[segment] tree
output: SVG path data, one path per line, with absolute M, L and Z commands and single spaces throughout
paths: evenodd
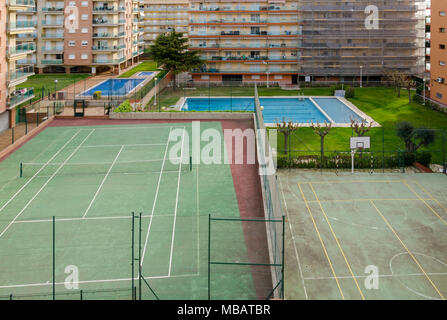
M 190 71 L 191 69 L 201 67 L 203 63 L 199 56 L 199 52 L 194 50 L 189 50 L 188 39 L 183 37 L 183 33 L 176 32 L 175 29 L 169 33 L 159 35 L 151 46 L 146 50 L 149 56 L 160 65 L 164 65 L 164 68 L 170 71 L 174 74 L 174 89 L 176 86 L 176 76 L 178 73 Z
M 385 78 L 387 81 L 391 82 L 394 87 L 398 97 L 400 97 L 401 93 L 401 89 L 403 85 L 404 81 L 407 75 L 404 73 L 400 71 L 396 70 L 387 70 L 384 72 Z
M 288 154 L 288 146 L 289 136 L 293 134 L 294 131 L 298 130 L 299 126 L 299 124 L 298 123 L 294 123 L 291 121 L 286 121 L 284 117 L 281 122 L 277 122 L 276 125 L 278 129 L 278 131 L 282 132 L 284 136 L 284 146 L 285 154 Z
M 353 130 L 357 135 L 358 136 L 363 136 L 372 129 L 373 122 L 370 122 L 369 126 L 368 127 L 365 119 L 360 120 L 362 121 L 360 122 L 359 122 L 356 120 L 351 119 L 351 127 Z
M 409 103 L 413 102 L 412 101 L 411 94 L 411 90 L 417 86 L 417 84 L 410 75 L 405 75 L 404 79 L 403 77 L 403 82 L 402 84 L 405 89 L 407 89 L 408 93 Z
M 407 152 L 412 153 L 416 152 L 420 147 L 429 145 L 435 141 L 435 134 L 432 129 L 424 128 L 415 129 L 412 123 L 405 121 L 397 123 L 396 127 L 397 135 L 404 141 L 406 150 Z
M 327 134 L 329 134 L 330 131 L 332 127 L 332 124 L 330 123 L 324 122 L 324 126 L 322 126 L 317 122 L 315 125 L 312 120 L 311 125 L 311 127 L 316 134 L 320 136 L 321 155 L 321 159 L 325 158 L 324 157 L 324 139 Z

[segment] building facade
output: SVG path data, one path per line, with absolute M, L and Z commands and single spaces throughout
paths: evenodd
M 420 75 L 424 72 L 425 22 L 423 0 L 375 1 L 374 8 L 370 8 L 370 1 L 356 0 L 337 2 L 325 0 L 284 0 L 242 1 L 222 0 L 218 1 L 190 0 L 189 17 L 189 35 L 191 47 L 200 51 L 206 63 L 202 68 L 191 73 L 195 81 L 227 81 L 262 82 L 271 81 L 286 84 L 295 84 L 306 79 L 323 80 L 355 80 L 361 76 L 366 80 L 379 80 L 385 70 L 392 69 Z
M 36 17 L 37 33 L 37 56 L 36 67 L 39 73 L 60 71 L 71 72 L 90 72 L 94 74 L 101 71 L 110 70 L 116 73 L 122 68 L 126 67 L 136 60 L 143 52 L 143 29 L 140 25 L 140 17 L 139 0 L 37 0 L 37 13 Z
M 444 0 L 431 0 L 431 7 L 430 38 L 430 98 L 447 106 L 447 48 L 446 50 L 447 42 L 447 6 Z
M 34 65 L 19 63 L 19 61 L 27 61 L 36 51 L 34 39 L 28 36 L 35 32 L 35 24 L 32 18 L 27 15 L 22 15 L 18 12 L 26 10 L 32 10 L 36 7 L 34 0 L 7 0 L 0 2 L 0 131 L 14 125 L 16 113 L 15 107 L 20 104 L 34 97 L 34 93 L 32 88 L 26 88 L 16 89 L 16 86 L 26 81 L 28 77 L 34 74 Z
M 182 32 L 186 37 L 188 33 L 189 13 L 188 15 L 189 0 L 144 0 L 140 2 L 140 8 L 145 16 L 142 21 L 142 25 L 144 28 L 144 38 L 145 46 L 151 45 L 158 35 L 164 33 L 169 32 L 174 29 L 178 32 Z

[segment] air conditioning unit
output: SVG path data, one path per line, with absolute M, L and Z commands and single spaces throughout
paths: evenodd
M 436 81 L 439 83 L 444 83 L 445 81 L 445 79 L 440 77 L 439 78 L 438 77 Z

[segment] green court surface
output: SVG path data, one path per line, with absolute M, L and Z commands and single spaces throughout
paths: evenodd
M 278 178 L 288 225 L 286 230 L 285 299 L 445 299 L 447 295 L 447 176 L 440 174 L 371 174 L 366 173 L 348 174 L 320 173 L 303 170 L 285 170 L 279 172 Z
M 0 298 L 23 298 L 52 299 L 53 274 L 53 230 L 52 217 L 56 216 L 55 231 L 55 278 L 57 299 L 79 299 L 82 289 L 83 299 L 131 299 L 132 224 L 131 213 L 141 214 L 141 261 L 142 275 L 161 299 L 208 299 L 208 216 L 235 218 L 240 217 L 230 166 L 225 164 L 217 165 L 192 164 L 192 171 L 189 164 L 190 148 L 184 134 L 175 141 L 167 140 L 172 130 L 185 128 L 190 137 L 191 123 L 67 127 L 51 127 L 46 129 L 0 164 Z M 241 267 L 239 276 L 231 277 L 222 273 L 211 276 L 212 297 L 222 299 L 257 298 L 250 268 Z M 230 250 L 227 255 L 221 239 L 212 239 L 220 251 L 211 254 L 222 260 L 246 259 L 247 251 L 241 222 L 233 223 L 225 236 Z M 75 266 L 79 273 L 79 288 L 66 288 Z M 201 122 L 201 130 L 214 129 L 223 132 L 220 122 Z M 138 255 L 139 218 L 135 222 L 135 259 Z M 153 299 L 154 295 L 143 282 L 141 292 L 144 299 Z M 175 145 L 180 146 L 176 150 L 174 159 L 183 159 L 183 164 L 169 163 Z M 227 156 L 225 146 L 222 142 L 222 158 Z M 136 279 L 138 262 L 136 260 L 134 270 Z M 20 163 L 24 163 L 20 177 Z

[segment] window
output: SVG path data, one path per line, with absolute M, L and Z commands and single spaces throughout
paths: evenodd
M 82 7 L 88 7 L 88 1 L 82 1 L 81 4 Z
M 444 61 L 439 61 L 439 65 L 441 66 L 445 66 L 446 64 L 446 62 Z
M 68 58 L 72 60 L 75 59 L 75 54 L 69 54 L 69 57 Z
M 440 28 L 439 31 L 441 33 L 445 33 L 446 31 L 446 29 L 444 28 Z
M 81 42 L 81 46 L 88 46 L 88 42 L 89 41 L 85 40 Z
M 69 41 L 68 43 L 68 46 L 75 46 L 75 41 L 71 40 L 73 41 Z
M 203 80 L 209 80 L 209 75 L 202 75 L 201 78 Z
M 446 12 L 445 11 L 441 11 L 440 10 L 439 15 L 444 17 L 445 15 L 446 17 Z
M 255 80 L 259 80 L 260 79 L 260 75 L 252 75 L 252 79 Z
M 283 79 L 283 76 L 281 75 L 276 75 L 275 74 L 274 79 L 280 80 L 278 79 Z
M 441 93 L 436 93 L 436 97 L 439 99 L 442 99 L 443 98 L 443 94 Z
M 439 47 L 441 50 L 445 50 L 445 45 L 444 44 L 440 44 Z
M 88 14 L 82 14 L 81 19 L 84 20 L 88 20 Z
M 81 33 L 88 33 L 88 28 L 82 28 L 81 31 Z
M 85 60 L 88 59 L 88 54 L 82 54 L 81 57 L 81 59 Z
M 68 6 L 75 7 L 76 5 L 75 1 L 70 1 L 68 5 Z

